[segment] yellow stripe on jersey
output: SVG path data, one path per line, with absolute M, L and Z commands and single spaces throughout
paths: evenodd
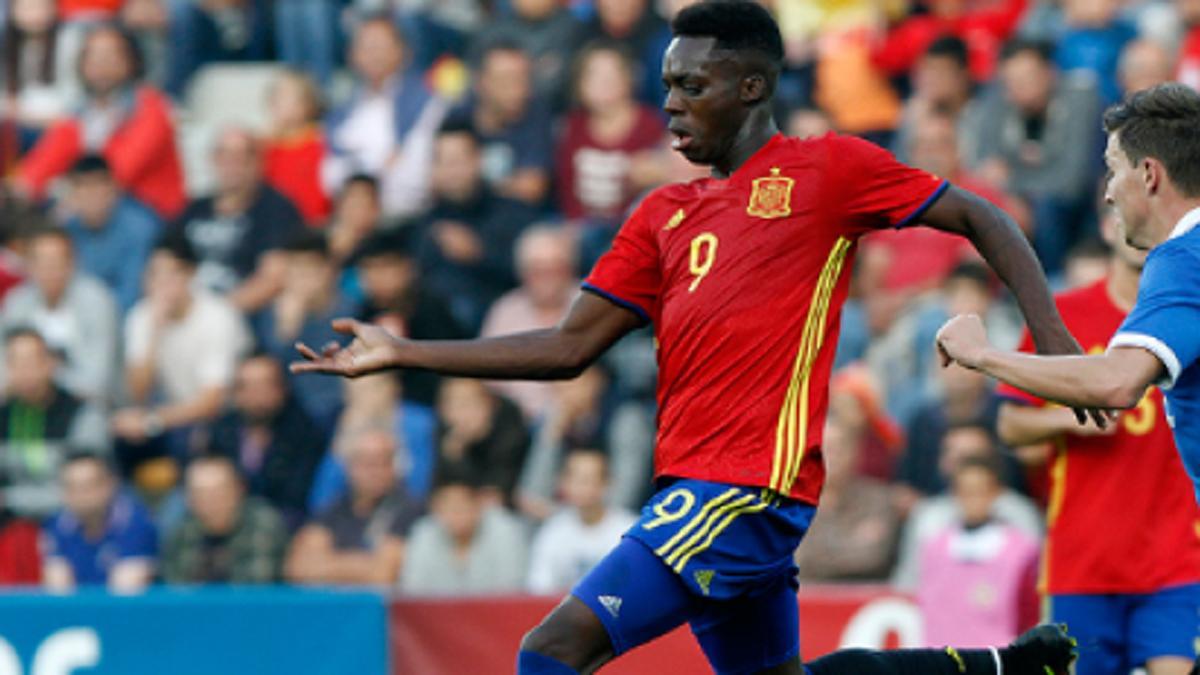
M 809 379 L 813 363 L 823 341 L 826 317 L 830 301 L 852 242 L 844 237 L 839 237 L 830 252 L 813 293 L 784 402 L 781 408 L 777 425 L 775 450 L 769 489 L 783 495 L 788 495 L 799 470 L 807 441 L 807 419 Z
M 696 526 L 703 522 L 710 511 L 738 494 L 738 488 L 731 488 L 719 495 L 707 501 L 697 514 L 685 525 L 681 528 L 667 541 L 655 550 L 655 554 L 661 557 L 665 555 Z
M 1066 476 L 1068 460 L 1068 453 L 1065 440 L 1060 438 L 1054 444 L 1056 455 L 1051 466 L 1050 473 L 1051 482 L 1046 515 L 1046 528 L 1052 527 L 1060 514 L 1066 491 Z M 1037 586 L 1039 592 L 1046 593 L 1049 586 L 1051 550 L 1052 540 L 1047 537 L 1040 561 L 1039 577 Z
M 716 538 L 725 529 L 739 516 L 746 513 L 755 513 L 763 510 L 769 506 L 769 502 L 759 501 L 755 503 L 746 503 L 730 509 L 721 522 L 714 527 L 702 543 L 692 549 L 675 563 L 673 569 L 680 574 L 688 562 L 696 555 L 709 548 Z
M 729 501 L 713 511 L 698 530 L 681 545 L 663 559 L 666 564 L 671 565 L 683 556 L 708 534 L 711 528 L 728 512 L 738 509 L 755 501 L 753 494 L 745 494 L 735 500 Z

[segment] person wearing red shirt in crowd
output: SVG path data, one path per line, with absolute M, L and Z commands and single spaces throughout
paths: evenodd
M 874 48 L 871 61 L 889 76 L 900 76 L 908 74 L 914 64 L 935 40 L 945 35 L 954 35 L 965 41 L 969 50 L 970 72 L 975 82 L 985 82 L 991 78 L 996 66 L 1000 48 L 1015 31 L 1028 5 L 1028 0 L 1001 0 L 979 9 L 968 9 L 969 0 L 926 0 L 927 12 L 908 18 L 890 30 L 884 40 Z
M 1110 428 L 1080 427 L 1070 412 L 1003 383 L 998 392 L 1010 401 L 1002 405 L 997 427 L 1004 443 L 1016 447 L 1050 442 L 1053 451 L 1046 466 L 1051 483 L 1047 542 L 1041 584 L 1049 597 L 1050 619 L 1067 623 L 1080 643 L 1086 645 L 1075 668 L 1078 675 L 1113 675 L 1144 667 L 1152 675 L 1182 675 L 1190 669 L 1197 616 L 1200 612 L 1200 513 L 1178 454 L 1164 410 L 1162 393 L 1154 388 Z M 1057 303 L 1067 326 L 1090 353 L 1102 352 L 1137 299 L 1139 278 L 1147 253 L 1128 246 L 1117 233 L 1111 213 L 1103 224 L 1104 239 L 1113 247 L 1108 277 L 1058 296 Z M 1027 336 L 1021 350 L 1032 350 Z
M 0 587 L 20 585 L 37 585 L 41 583 L 41 556 L 39 548 L 40 531 L 36 523 L 18 518 L 5 508 L 0 505 Z
M 79 20 L 110 19 L 116 16 L 121 9 L 124 0 L 58 0 L 58 9 L 60 17 L 65 21 Z
M 13 181 L 19 194 L 43 198 L 51 181 L 67 172 L 82 155 L 90 153 L 101 153 L 108 162 L 117 181 L 123 189 L 167 219 L 177 216 L 185 205 L 184 178 L 175 140 L 170 104 L 165 96 L 150 86 L 139 85 L 143 70 L 142 59 L 134 38 L 118 25 L 103 24 L 87 33 L 79 58 L 79 70 L 87 98 L 76 115 L 50 127 L 18 167 Z
M 568 219 L 610 223 L 618 221 L 641 190 L 649 186 L 637 181 L 639 162 L 655 162 L 656 158 L 650 155 L 662 142 L 664 128 L 660 115 L 651 108 L 637 102 L 634 96 L 634 62 L 625 49 L 616 43 L 599 42 L 585 48 L 576 61 L 574 85 L 578 107 L 568 115 L 556 155 L 556 174 L 560 210 Z
M 271 88 L 268 103 L 271 119 L 271 130 L 263 149 L 264 177 L 267 183 L 292 200 L 310 227 L 323 226 L 332 209 L 332 202 L 320 182 L 320 166 L 326 151 L 324 135 L 319 123 L 321 116 L 320 93 L 315 82 L 301 71 L 289 70 L 276 79 Z
M 783 59 L 782 39 L 771 14 L 754 2 L 707 1 L 683 9 L 673 21 L 674 38 L 663 60 L 664 102 L 675 149 L 693 163 L 712 166 L 713 176 L 654 190 L 625 222 L 610 251 L 598 262 L 566 317 L 554 328 L 466 341 L 423 341 L 398 338 L 381 327 L 340 319 L 334 327 L 357 338 L 348 347 L 298 348 L 307 361 L 293 364 L 293 372 L 323 372 L 354 376 L 391 368 L 412 368 L 480 378 L 564 379 L 575 377 L 624 335 L 650 322 L 657 338 L 659 420 L 655 464 L 658 491 L 616 548 L 522 642 L 517 669 L 523 675 L 584 673 L 687 622 L 717 672 L 801 674 L 793 552 L 810 524 L 823 481 L 821 439 L 840 318 L 858 237 L 875 229 L 923 223 L 970 237 L 1014 292 L 1043 350 L 1078 354 L 1078 345 L 1061 324 L 1036 258 L 1017 226 L 999 210 L 926 172 L 900 164 L 884 150 L 858 139 L 831 134 L 810 140 L 789 139 L 778 132 L 772 116 L 772 99 Z M 1060 629 L 1046 626 L 1000 650 L 841 651 L 808 665 L 807 673 L 971 675 L 1066 673 L 1072 647 Z

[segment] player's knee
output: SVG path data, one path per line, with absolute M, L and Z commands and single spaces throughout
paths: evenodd
M 520 649 L 552 658 L 576 669 L 592 666 L 611 657 L 611 648 L 607 634 L 603 627 L 587 607 L 573 598 L 569 598 L 538 625 L 525 634 L 522 639 Z

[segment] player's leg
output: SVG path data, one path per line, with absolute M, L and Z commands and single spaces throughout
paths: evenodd
M 1195 646 L 1200 637 L 1200 583 L 1167 589 L 1142 596 L 1131 611 L 1129 636 L 1131 661 L 1135 665 L 1143 664 L 1149 675 L 1187 675 L 1192 669 L 1196 652 Z
M 1080 656 L 1075 666 L 1076 675 L 1127 675 L 1133 666 L 1128 654 L 1129 642 L 1129 614 L 1130 596 L 1125 595 L 1075 594 L 1061 594 L 1048 597 L 1049 617 L 1052 622 L 1066 625 L 1079 644 Z
M 624 537 L 620 544 L 602 560 L 542 622 L 524 637 L 518 659 L 518 675 L 562 675 L 591 672 L 616 656 L 658 637 L 687 621 L 696 610 L 695 599 L 675 574 L 641 543 Z
M 714 671 L 720 675 L 745 674 L 800 675 L 804 672 L 799 657 L 799 624 L 796 588 L 788 574 L 782 574 L 761 589 L 749 595 L 726 600 L 703 601 L 703 609 L 690 622 L 691 628 Z

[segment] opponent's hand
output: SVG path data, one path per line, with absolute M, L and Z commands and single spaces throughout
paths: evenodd
M 990 347 L 982 321 L 979 316 L 972 314 L 955 316 L 944 324 L 937 334 L 936 340 L 943 367 L 956 363 L 973 370 L 979 369 L 985 354 Z
M 320 353 L 302 343 L 297 343 L 296 348 L 306 360 L 293 362 L 289 366 L 291 373 L 321 373 L 334 374 L 353 378 L 387 369 L 393 367 L 400 340 L 382 327 L 349 319 L 337 319 L 332 322 L 333 329 L 341 334 L 352 335 L 356 338 L 346 348 L 332 342 L 321 349 Z
M 1084 352 L 1076 339 L 1068 333 L 1062 332 L 1037 339 L 1039 353 L 1045 355 L 1082 355 Z M 1071 408 L 1079 425 L 1087 426 L 1089 418 L 1099 430 L 1104 430 L 1110 427 L 1115 427 L 1117 412 L 1099 409 Z M 1082 435 L 1092 435 L 1083 432 Z

